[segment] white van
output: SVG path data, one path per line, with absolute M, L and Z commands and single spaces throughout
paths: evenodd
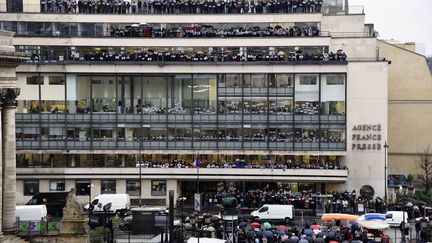
M 19 218 L 19 221 L 34 221 L 47 220 L 47 210 L 46 205 L 23 205 L 21 206 L 16 206 L 16 217 Z
M 405 223 L 408 223 L 408 214 L 407 212 L 399 211 L 388 211 L 386 214 L 386 222 L 391 226 L 399 226 L 402 221 L 405 221 Z
M 271 220 L 273 221 L 282 220 L 288 223 L 292 220 L 293 220 L 294 214 L 294 206 L 292 205 L 267 205 L 267 204 L 262 206 L 262 207 L 255 211 L 251 212 L 251 215 L 253 218 L 257 218 L 261 220 Z
M 130 209 L 130 198 L 128 194 L 101 194 L 93 198 L 93 199 L 91 203 L 95 205 L 93 211 L 103 211 L 103 206 L 111 202 L 111 206 L 110 211 L 117 213 L 122 214 L 128 210 Z M 84 211 L 88 210 L 89 205 L 87 203 L 84 207 Z

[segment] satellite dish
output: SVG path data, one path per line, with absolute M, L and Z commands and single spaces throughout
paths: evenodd
M 361 187 L 360 191 L 360 195 L 364 198 L 368 200 L 372 199 L 374 195 L 374 190 L 372 186 L 368 185 L 365 185 Z

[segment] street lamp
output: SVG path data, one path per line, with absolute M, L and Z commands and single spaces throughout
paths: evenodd
M 89 194 L 88 201 L 88 209 L 87 207 L 88 214 L 89 226 L 91 223 L 91 212 L 92 208 L 91 199 L 91 191 L 93 187 L 94 189 L 94 185 L 90 183 L 91 184 L 87 185 L 88 191 L 88 196 Z
M 140 184 L 139 191 L 139 207 L 143 206 L 142 205 L 142 168 L 144 165 L 144 161 L 140 160 L 141 161 L 137 161 L 136 167 L 140 168 L 139 169 L 139 186 Z
M 87 184 L 87 187 L 89 191 L 88 195 L 89 195 L 88 199 L 89 205 L 90 207 L 91 201 L 91 191 L 93 187 L 94 189 L 94 185 L 93 184 L 89 184 L 88 186 Z
M 180 197 L 178 200 L 180 204 L 181 208 L 181 237 L 182 241 L 180 242 L 183 242 L 184 238 L 184 214 L 183 216 L 184 212 L 184 202 L 186 201 L 186 197 Z
M 384 158 L 385 162 L 384 169 L 384 184 L 385 188 L 384 195 L 384 203 L 387 204 L 387 186 L 388 182 L 387 177 L 387 150 L 389 147 L 389 146 L 386 141 L 385 142 L 384 146 L 383 146 L 385 151 Z

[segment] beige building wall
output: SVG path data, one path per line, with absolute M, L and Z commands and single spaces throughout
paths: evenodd
M 389 174 L 417 174 L 418 172 L 416 165 L 419 153 L 423 151 L 428 145 L 432 146 L 432 77 L 426 61 L 425 57 L 412 51 L 412 46 L 408 44 L 407 49 L 404 49 L 405 45 L 395 45 L 387 43 L 383 41 L 377 41 L 380 57 L 385 58 L 391 61 L 391 65 L 389 65 L 389 82 L 388 86 L 389 104 L 388 109 L 389 113 L 388 117 L 389 121 L 389 136 L 388 140 L 389 148 L 389 156 L 388 160 L 389 168 Z

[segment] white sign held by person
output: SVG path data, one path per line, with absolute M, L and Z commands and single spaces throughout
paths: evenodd
M 201 198 L 200 193 L 195 193 L 194 196 L 194 210 L 196 211 L 200 211 L 201 207 Z

